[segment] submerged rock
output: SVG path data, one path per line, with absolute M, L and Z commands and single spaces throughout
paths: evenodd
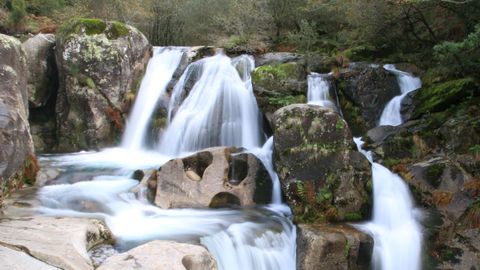
M 205 208 L 209 207 L 213 208 L 224 207 L 231 205 L 242 206 L 252 206 L 258 203 L 265 204 L 271 202 L 272 182 L 262 163 L 253 154 L 241 153 L 235 148 L 218 147 L 204 150 L 188 157 L 171 160 L 162 166 L 154 176 L 150 177 L 148 185 L 150 192 L 150 198 L 154 199 L 155 204 L 165 209 L 174 208 Z
M 299 225 L 297 237 L 297 269 L 302 270 L 331 269 L 366 270 L 370 269 L 370 265 L 373 249 L 373 241 L 372 237 L 349 226 L 343 225 Z
M 157 240 L 145 244 L 123 253 L 110 257 L 101 265 L 96 269 L 101 270 L 134 269 L 158 269 L 181 270 L 217 270 L 216 261 L 207 250 L 201 246 L 170 241 L 163 241 Z
M 58 33 L 55 52 L 59 71 L 59 80 L 60 84 L 56 108 L 57 118 L 58 151 L 74 151 L 101 147 L 113 144 L 118 138 L 123 126 L 125 114 L 128 110 L 127 106 L 129 97 L 135 93 L 141 80 L 142 74 L 151 54 L 151 47 L 143 34 L 133 27 L 117 22 L 111 22 L 94 19 L 75 19 L 62 26 Z
M 386 104 L 394 97 L 400 94 L 400 89 L 395 75 L 388 72 L 381 66 L 363 63 L 353 63 L 348 68 L 341 71 L 337 80 L 337 87 L 341 106 L 344 117 L 351 127 L 353 134 L 357 136 L 362 134 L 366 131 L 376 126 L 379 119 Z
M 346 122 L 334 111 L 315 105 L 297 104 L 285 107 L 275 112 L 272 120 L 274 132 L 274 163 L 282 183 L 282 187 L 288 202 L 292 208 L 296 219 L 301 222 L 319 222 L 328 220 L 343 221 L 365 220 L 369 217 L 371 201 L 370 197 L 371 187 L 371 171 L 369 162 L 363 155 L 355 150 L 351 133 Z
M 15 38 L 0 34 L 0 128 L 0 204 L 11 189 L 22 187 L 25 182 L 33 183 L 37 169 L 32 140 L 28 120 L 27 77 L 28 72 L 26 62 L 26 57 L 19 41 Z
M 7 252 L 0 252 L 0 268 L 5 269 L 11 269 L 3 267 L 10 265 L 14 257 L 22 260 L 15 262 L 18 265 L 32 263 L 30 269 L 35 265 L 45 266 L 42 262 L 46 263 L 48 267 L 43 269 L 94 269 L 86 250 L 88 250 L 97 245 L 103 243 L 113 243 L 112 235 L 103 222 L 97 220 L 74 218 L 33 217 L 27 218 L 1 220 L 0 225 L 0 245 L 8 249 Z M 28 254 L 28 258 L 24 256 Z

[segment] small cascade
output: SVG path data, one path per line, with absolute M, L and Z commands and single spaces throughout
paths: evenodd
M 144 146 L 147 129 L 147 126 L 156 108 L 158 101 L 166 92 L 166 88 L 179 64 L 185 51 L 185 48 L 172 48 L 154 47 L 153 57 L 149 61 L 146 72 L 141 84 L 140 89 L 136 97 L 136 100 L 131 113 L 127 121 L 126 128 L 122 140 L 122 147 L 133 150 L 139 150 Z
M 365 155 L 372 164 L 373 190 L 373 198 L 374 204 L 372 221 L 364 224 L 358 225 L 358 228 L 371 234 L 374 239 L 374 248 L 373 257 L 374 269 L 391 270 L 400 270 L 407 269 L 416 270 L 420 269 L 420 259 L 422 239 L 421 227 L 416 217 L 413 202 L 408 187 L 401 178 L 380 164 L 373 162 L 372 154 L 362 149 L 363 143 L 360 137 L 353 139 L 357 145 L 358 150 Z
M 384 69 L 394 74 L 397 78 L 398 83 L 401 91 L 401 95 L 399 95 L 390 100 L 383 111 L 378 125 L 386 125 L 397 126 L 402 124 L 402 120 L 400 111 L 401 109 L 401 103 L 404 97 L 409 93 L 417 89 L 421 88 L 421 82 L 420 78 L 415 77 L 409 73 L 401 71 L 395 68 L 395 66 L 391 64 L 386 64 L 388 65 L 384 65 Z
M 308 77 L 308 92 L 307 94 L 308 104 L 312 104 L 330 108 L 334 110 L 338 111 L 336 106 L 332 99 L 331 99 L 329 91 L 330 91 L 330 83 L 326 80 L 325 76 L 317 73 L 311 73 Z
M 214 146 L 231 146 L 244 147 L 248 149 L 260 147 L 263 135 L 261 129 L 261 118 L 251 86 L 245 86 L 251 84 L 249 75 L 253 67 L 250 63 L 251 59 L 247 57 L 242 57 L 233 61 L 228 57 L 221 53 L 214 56 L 202 59 L 203 68 L 200 77 L 178 109 L 162 137 L 160 143 L 160 152 L 167 155 L 177 155 Z M 244 80 L 240 77 L 237 68 L 243 70 L 242 75 Z M 178 87 L 179 92 L 185 87 Z M 178 92 L 173 95 L 182 96 Z M 190 79 L 186 77 L 183 81 Z

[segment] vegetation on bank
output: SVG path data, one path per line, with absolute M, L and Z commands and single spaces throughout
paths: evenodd
M 480 48 L 480 0 L 406 0 L 384 1 L 349 0 L 202 0 L 27 0 L 0 0 L 0 32 L 8 34 L 24 34 L 30 32 L 54 32 L 57 26 L 74 17 L 92 17 L 123 22 L 139 28 L 154 45 L 207 45 L 222 46 L 238 52 L 293 51 L 329 55 L 352 61 L 411 62 L 424 69 L 430 68 L 432 76 L 438 79 L 472 76 L 478 81 Z

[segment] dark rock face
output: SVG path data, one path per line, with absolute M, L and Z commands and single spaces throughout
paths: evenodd
M 27 85 L 29 102 L 31 107 L 36 108 L 45 106 L 50 97 L 55 94 L 58 79 L 57 78 L 57 74 L 54 51 L 55 39 L 55 35 L 51 34 L 37 34 L 37 35 L 25 41 L 22 46 L 26 53 L 27 58 L 28 76 L 28 83 Z
M 272 182 L 262 163 L 254 155 L 245 153 L 238 153 L 238 149 L 232 148 L 219 147 L 207 149 L 185 158 L 172 160 L 163 165 L 148 181 L 150 196 L 155 204 L 165 209 L 174 208 L 217 208 L 231 205 L 244 206 L 252 206 L 257 203 L 266 204 L 271 202 Z
M 27 83 L 27 72 L 26 57 L 19 41 L 12 37 L 0 34 L 0 125 L 0 205 L 4 197 L 13 188 L 22 186 L 24 180 L 34 181 L 34 175 L 29 179 L 25 179 L 24 174 L 25 167 L 30 167 L 30 162 L 35 163 L 33 144 L 29 129 L 28 116 Z
M 354 150 L 352 135 L 345 121 L 334 111 L 313 105 L 298 104 L 285 107 L 275 112 L 272 120 L 274 133 L 274 164 L 281 180 L 284 193 L 298 221 L 309 222 L 322 222 L 326 220 L 345 221 L 354 221 L 368 218 L 370 210 L 371 169 L 368 161 L 362 154 Z
M 299 225 L 297 237 L 297 269 L 302 270 L 331 269 L 346 269 L 351 270 L 370 269 L 370 263 L 373 250 L 373 241 L 372 237 L 351 227 L 343 225 Z
M 480 90 L 473 80 L 466 78 L 426 86 L 411 93 L 405 116 L 410 120 L 395 128 L 376 128 L 369 131 L 368 147 L 373 150 L 377 160 L 402 176 L 409 185 L 416 202 L 423 208 L 424 217 L 422 221 L 425 231 L 425 248 L 423 269 L 472 269 L 478 266 L 480 252 L 478 235 L 480 235 L 480 207 L 479 203 L 480 187 L 480 113 Z
M 376 126 L 378 121 L 385 106 L 393 97 L 400 94 L 400 90 L 395 76 L 385 70 L 380 66 L 372 65 L 361 63 L 354 63 L 347 69 L 341 70 L 337 82 L 337 87 L 343 114 L 350 126 L 354 135 L 359 135 Z
M 136 28 L 116 22 L 109 22 L 93 19 L 77 19 L 63 25 L 57 37 L 56 48 L 56 56 L 59 73 L 59 80 L 60 84 L 56 107 L 57 119 L 58 151 L 73 151 L 83 149 L 89 149 L 113 144 L 120 134 L 124 121 L 124 116 L 128 109 L 128 98 L 137 90 L 144 69 L 151 53 L 151 48 L 146 38 Z
M 58 73 L 55 60 L 54 48 L 55 42 L 55 35 L 51 34 L 39 34 L 24 42 L 22 46 L 26 52 L 27 58 L 28 74 L 28 82 L 27 87 L 28 91 L 30 115 L 29 116 L 32 138 L 37 152 L 52 152 L 56 143 L 55 106 L 58 87 Z

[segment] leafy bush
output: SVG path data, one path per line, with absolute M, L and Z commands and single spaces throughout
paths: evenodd
M 479 79 L 480 63 L 478 60 L 480 57 L 480 23 L 475 27 L 475 31 L 469 34 L 466 38 L 461 41 L 457 42 L 446 41 L 434 46 L 434 57 L 442 64 L 450 67 L 450 71 L 458 73 L 464 73 L 461 75 L 472 75 Z

